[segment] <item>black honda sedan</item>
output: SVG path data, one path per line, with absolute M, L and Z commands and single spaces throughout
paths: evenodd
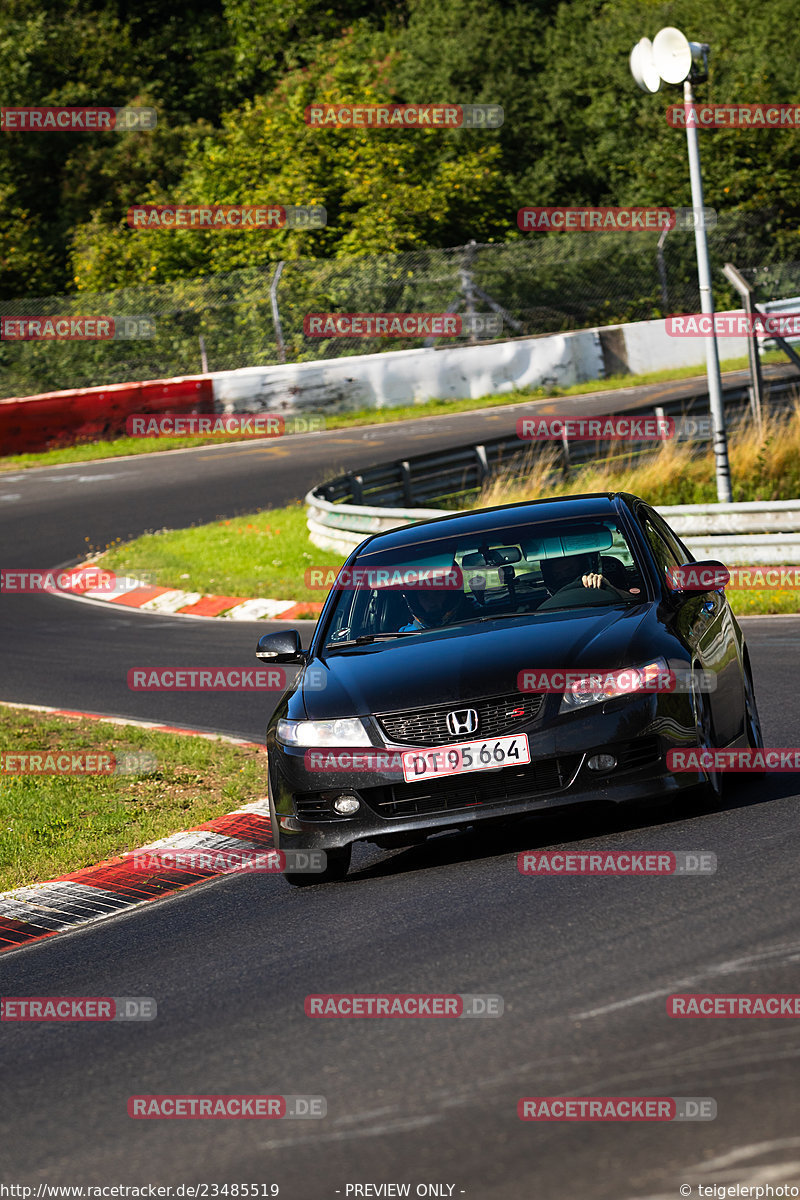
M 607 493 L 537 501 L 457 514 L 371 536 L 352 553 L 328 596 L 307 652 L 295 629 L 264 635 L 257 645 L 259 660 L 300 666 L 296 681 L 282 697 L 267 729 L 269 802 L 276 849 L 326 852 L 324 872 L 293 870 L 285 873 L 295 885 L 339 878 L 347 874 L 353 842 L 366 841 L 387 848 L 411 844 L 436 833 L 585 801 L 624 802 L 671 795 L 700 784 L 718 794 L 722 781 L 713 770 L 670 771 L 666 755 L 675 748 L 754 747 L 763 745 L 746 644 L 724 594 L 725 569 L 718 562 L 697 564 L 656 510 L 632 494 Z

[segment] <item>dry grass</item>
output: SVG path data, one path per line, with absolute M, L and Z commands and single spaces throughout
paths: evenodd
M 498 476 L 473 502 L 476 508 L 570 494 L 623 491 L 638 495 L 655 505 L 713 503 L 717 502 L 713 455 L 706 445 L 699 451 L 691 443 L 663 442 L 657 451 L 636 461 L 622 457 L 615 447 L 603 461 L 563 473 L 559 464 L 559 449 L 551 444 L 533 447 L 523 477 L 517 472 Z M 742 424 L 729 439 L 733 500 L 738 501 L 800 499 L 800 400 L 791 411 L 767 416 L 761 435 L 750 421 Z M 794 590 L 778 590 L 731 590 L 726 594 L 736 615 L 800 612 L 800 594 Z
M 551 444 L 532 447 L 522 477 L 518 471 L 498 475 L 476 498 L 473 507 L 478 508 L 562 495 L 614 491 L 632 492 L 657 505 L 716 502 L 716 490 L 713 454 L 706 442 L 700 450 L 693 443 L 666 441 L 652 453 L 637 459 L 622 455 L 614 443 L 604 459 L 563 473 L 559 465 L 559 448 Z M 728 441 L 734 501 L 791 499 L 800 497 L 800 400 L 791 411 L 767 415 L 761 435 L 750 421 L 742 423 Z

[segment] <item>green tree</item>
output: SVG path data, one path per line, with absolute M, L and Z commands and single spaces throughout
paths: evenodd
M 327 257 L 449 245 L 474 237 L 479 240 L 502 238 L 513 227 L 502 174 L 497 167 L 499 151 L 490 132 L 459 133 L 436 130 L 317 128 L 305 124 L 304 109 L 312 103 L 382 103 L 394 99 L 384 79 L 390 56 L 386 36 L 360 21 L 308 67 L 290 73 L 269 96 L 258 98 L 225 115 L 222 132 L 199 140 L 190 148 L 187 170 L 172 196 L 153 186 L 145 199 L 154 204 L 173 199 L 186 204 L 322 204 L 328 212 L 328 226 L 322 230 L 236 231 L 127 229 L 123 224 L 105 225 L 97 219 L 76 237 L 76 275 L 89 291 L 147 279 L 160 282 L 176 277 L 249 267 L 302 256 Z

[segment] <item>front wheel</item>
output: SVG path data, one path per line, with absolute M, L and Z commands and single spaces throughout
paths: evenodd
M 744 730 L 749 749 L 759 750 L 764 748 L 764 741 L 749 664 L 745 661 L 743 669 L 744 703 Z M 766 775 L 766 768 L 754 771 L 749 771 L 747 776 L 748 780 L 763 779 Z M 742 782 L 744 777 L 740 776 L 738 782 Z
M 749 748 L 760 749 L 764 747 L 763 735 L 749 665 L 745 664 L 743 674 L 745 710 L 745 730 Z
M 699 690 L 695 692 L 697 742 L 701 752 L 707 750 L 713 752 L 716 748 L 716 741 L 713 730 L 713 722 L 710 704 L 707 693 Z M 706 769 L 705 799 L 714 806 L 722 803 L 724 791 L 724 776 L 718 769 Z
M 285 881 L 295 887 L 300 887 L 332 882 L 339 882 L 345 878 L 350 867 L 352 846 L 347 846 L 326 851 L 326 868 L 320 872 L 284 872 Z
M 284 871 L 283 875 L 287 883 L 295 887 L 300 887 L 323 883 L 340 881 L 346 877 L 350 866 L 352 849 L 351 844 L 347 846 L 326 851 L 326 868 L 320 872 L 298 872 Z M 291 848 L 291 840 L 286 843 L 281 835 L 279 822 L 272 791 L 272 785 L 268 773 L 268 798 L 274 850 L 285 850 Z

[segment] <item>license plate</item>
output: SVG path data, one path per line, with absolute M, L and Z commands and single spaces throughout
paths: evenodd
M 404 781 L 411 782 L 479 771 L 526 764 L 531 761 L 527 735 L 522 734 L 458 744 L 431 749 L 404 752 L 402 759 Z

